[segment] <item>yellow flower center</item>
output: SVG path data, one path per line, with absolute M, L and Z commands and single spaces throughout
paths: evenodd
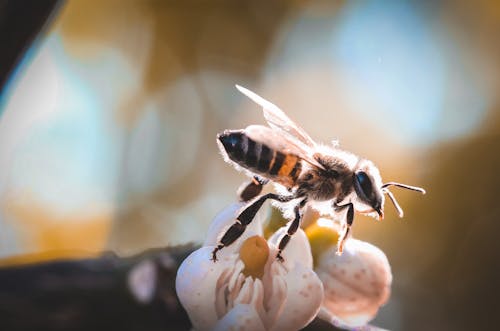
M 322 253 L 328 250 L 337 244 L 339 237 L 337 230 L 333 226 L 329 226 L 325 219 L 320 219 L 305 229 L 306 236 L 308 237 L 311 248 L 314 264 L 316 266 Z M 320 222 L 324 220 L 326 222 Z
M 246 276 L 251 276 L 255 278 L 261 278 L 264 273 L 264 268 L 268 259 L 269 255 L 269 249 L 268 245 L 266 241 L 263 237 L 255 235 L 249 238 L 244 241 L 240 249 L 240 259 L 244 262 L 245 266 L 243 273 Z

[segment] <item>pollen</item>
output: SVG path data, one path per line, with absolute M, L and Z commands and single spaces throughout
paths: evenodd
M 255 278 L 261 278 L 264 273 L 264 268 L 268 259 L 269 255 L 269 249 L 268 245 L 266 241 L 263 237 L 259 236 L 252 236 L 244 241 L 240 249 L 240 258 L 243 262 L 245 266 L 244 270 L 242 271 L 245 276 L 251 276 Z
M 321 219 L 306 228 L 305 233 L 309 240 L 311 248 L 314 263 L 315 267 L 319 261 L 320 256 L 325 252 L 336 245 L 338 241 L 339 235 L 335 227 L 331 226 L 326 226 L 321 221 L 325 219 Z

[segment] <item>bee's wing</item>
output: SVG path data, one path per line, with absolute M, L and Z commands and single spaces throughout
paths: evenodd
M 297 156 L 310 164 L 324 170 L 324 168 L 314 157 L 314 150 L 296 139 L 292 139 L 291 136 L 283 134 L 281 130 L 277 130 L 261 125 L 251 125 L 245 128 L 245 133 L 254 140 L 267 145 L 271 148 L 286 154 L 293 154 Z
M 237 89 L 255 102 L 263 107 L 264 116 L 270 127 L 283 133 L 291 138 L 299 141 L 303 144 L 313 149 L 316 145 L 313 139 L 299 126 L 288 117 L 280 108 L 251 91 L 236 84 Z

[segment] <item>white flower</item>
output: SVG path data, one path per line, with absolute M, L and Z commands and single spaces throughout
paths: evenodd
M 262 227 L 259 214 L 247 228 L 244 234 L 232 244 L 218 252 L 218 262 L 211 261 L 211 254 L 220 237 L 231 224 L 244 204 L 231 205 L 218 215 L 210 227 L 204 246 L 194 252 L 183 262 L 178 271 L 176 282 L 176 289 L 180 300 L 190 317 L 195 330 L 298 330 L 306 326 L 317 314 L 323 300 L 323 285 L 312 269 L 312 259 L 310 247 L 307 238 L 301 228 L 295 234 L 282 254 L 285 261 L 281 263 L 276 258 L 278 242 L 287 227 L 282 228 L 267 241 L 262 236 Z

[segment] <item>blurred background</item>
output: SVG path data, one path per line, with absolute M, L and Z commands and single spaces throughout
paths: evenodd
M 90 257 L 109 249 L 125 256 L 155 247 L 202 241 L 213 216 L 236 198 L 235 191 L 246 177 L 221 160 L 214 138 L 222 129 L 265 123 L 258 107 L 234 88 L 234 84 L 244 85 L 281 107 L 319 142 L 339 139 L 341 147 L 375 161 L 385 179 L 426 187 L 427 196 L 393 190 L 405 211 L 405 219 L 398 219 L 394 209 L 388 203 L 383 223 L 357 215 L 353 236 L 379 246 L 388 256 L 394 275 L 393 294 L 373 324 L 393 330 L 463 330 L 489 328 L 500 323 L 497 299 L 500 294 L 500 247 L 497 237 L 500 227 L 500 94 L 500 3 L 493 1 L 251 1 L 110 1 L 102 2 L 75 0 L 64 3 L 43 35 L 37 39 L 19 65 L 0 100 L 0 264 L 6 265 L 64 257 Z

